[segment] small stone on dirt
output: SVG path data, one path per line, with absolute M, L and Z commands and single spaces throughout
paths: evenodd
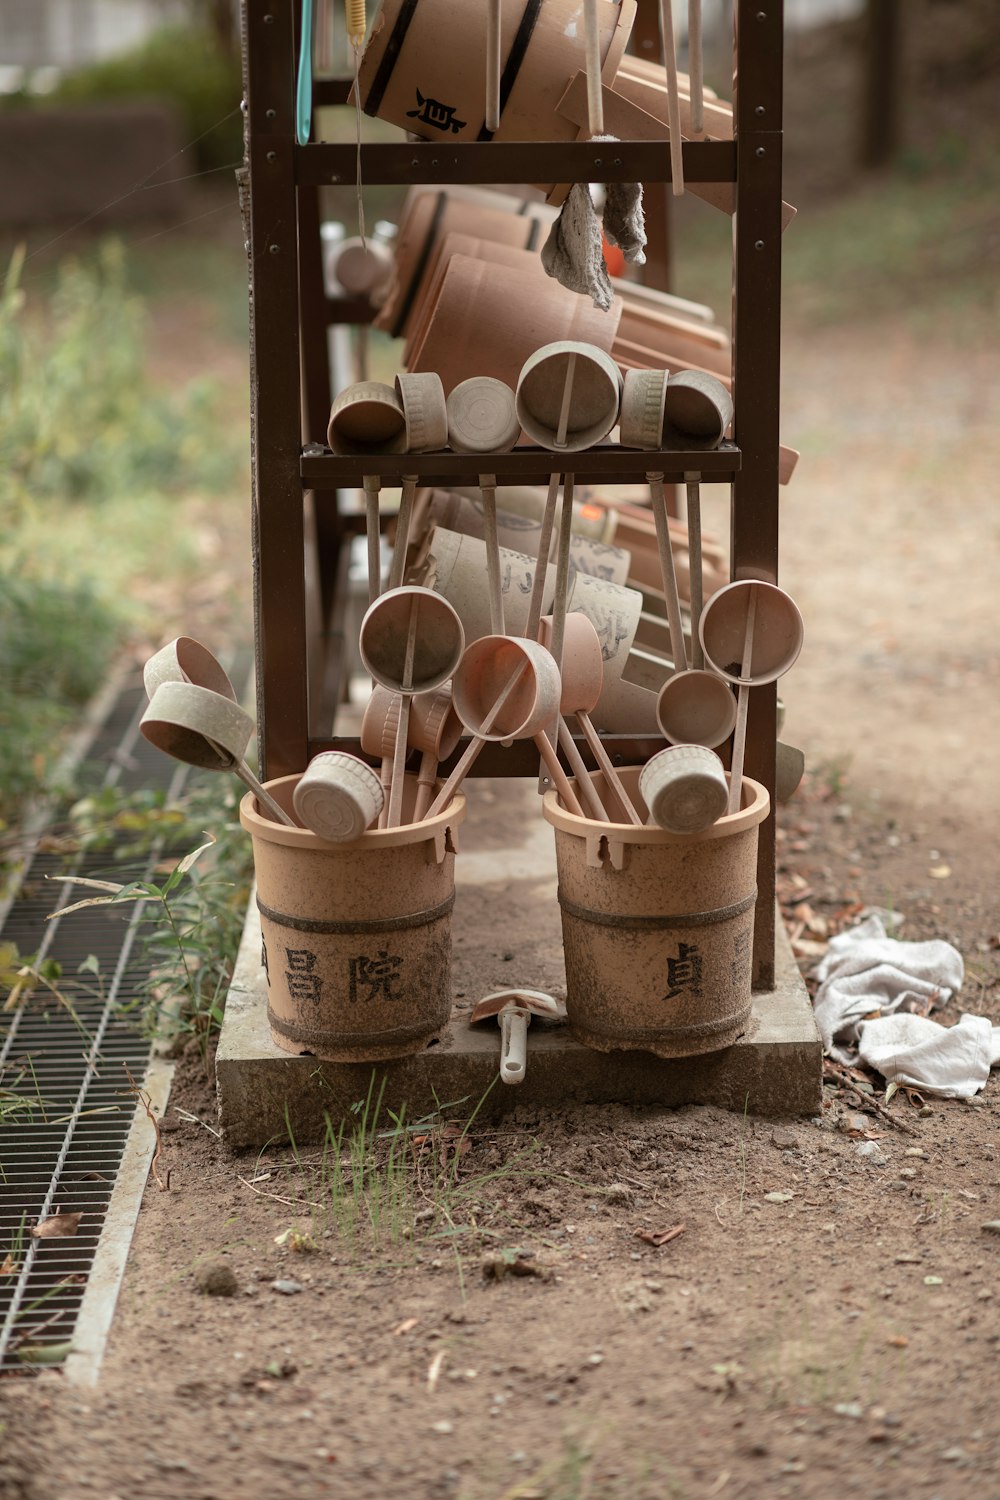
M 764 1201 L 769 1203 L 782 1204 L 789 1202 L 795 1195 L 793 1191 L 775 1191 L 764 1194 Z
M 1000 1220 L 993 1220 L 982 1223 L 981 1228 L 984 1232 L 996 1234 L 1000 1234 Z
M 773 1145 L 780 1150 L 799 1150 L 799 1139 L 795 1132 L 789 1129 L 778 1127 L 772 1131 L 771 1140 Z
M 858 1156 L 868 1159 L 874 1164 L 884 1164 L 886 1159 L 882 1150 L 878 1143 L 874 1141 L 861 1141 L 856 1144 L 855 1149 Z
M 271 1282 L 271 1289 L 280 1294 L 285 1295 L 292 1295 L 300 1293 L 304 1290 L 303 1284 L 298 1281 L 290 1279 L 279 1279 Z
M 201 1263 L 195 1270 L 195 1282 L 199 1292 L 206 1295 L 225 1297 L 234 1296 L 238 1290 L 238 1281 L 234 1270 L 227 1261 L 220 1259 L 212 1259 Z
M 612 1183 L 606 1190 L 605 1196 L 607 1204 L 616 1205 L 630 1205 L 634 1196 L 632 1191 L 627 1185 L 620 1183 Z

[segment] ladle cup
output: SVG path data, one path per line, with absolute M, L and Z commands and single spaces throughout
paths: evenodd
M 748 708 L 749 687 L 773 682 L 790 669 L 802 648 L 803 622 L 793 598 L 773 583 L 756 580 L 738 580 L 717 591 L 705 606 L 698 627 L 706 658 L 720 675 L 739 688 L 732 756 L 728 812 L 740 810 Z
M 667 614 L 670 639 L 675 671 L 660 691 L 657 706 L 657 718 L 664 736 L 673 743 L 699 743 L 710 748 L 722 743 L 733 729 L 737 712 L 732 693 L 720 678 L 700 667 L 689 670 L 673 553 L 670 537 L 662 474 L 650 473 L 648 479 Z M 692 591 L 696 572 L 700 580 L 700 541 L 698 562 L 691 556 Z
M 545 731 L 559 713 L 560 675 L 551 654 L 536 641 L 504 636 L 484 636 L 467 647 L 453 681 L 453 699 L 456 712 L 473 738 L 428 811 L 428 818 L 445 808 L 486 743 L 531 738 L 535 743 L 566 806 L 582 817 L 582 810 Z
M 147 740 L 165 753 L 184 763 L 212 771 L 231 770 L 242 780 L 273 819 L 293 827 L 295 822 L 270 795 L 245 762 L 245 753 L 254 729 L 253 719 L 226 696 L 189 682 L 164 681 L 156 689 L 140 721 L 140 730 Z
M 400 454 L 407 450 L 406 420 L 401 400 L 394 388 L 378 381 L 364 381 L 348 386 L 337 397 L 331 409 L 327 438 L 330 448 L 338 454 L 367 455 Z M 379 511 L 380 477 L 374 469 L 363 476 L 368 557 L 369 601 L 373 602 L 381 590 L 380 527 Z
M 146 661 L 143 671 L 144 686 L 148 698 L 152 698 L 157 687 L 166 681 L 189 682 L 208 689 L 236 703 L 236 694 L 228 675 L 211 651 L 196 639 L 186 636 L 180 636 L 163 647 Z
M 410 699 L 415 693 L 433 691 L 452 676 L 462 656 L 465 634 L 458 614 L 444 597 L 430 589 L 410 586 L 391 590 L 372 603 L 362 621 L 359 634 L 360 655 L 365 666 L 376 682 L 402 695 L 393 758 L 387 827 L 398 827 L 402 809 L 403 771 L 406 757 Z

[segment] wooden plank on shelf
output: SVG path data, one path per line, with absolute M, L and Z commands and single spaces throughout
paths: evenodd
M 625 142 L 668 140 L 669 130 L 665 120 L 605 85 L 602 90 L 606 130 Z M 690 146 L 700 144 L 684 142 L 685 187 L 691 194 L 732 217 L 736 209 L 736 191 L 734 181 L 698 176 L 697 165 L 692 173 L 689 169 Z M 574 76 L 557 106 L 559 112 L 583 129 L 587 129 L 586 76 L 581 72 Z M 641 162 L 633 145 L 626 147 L 636 180 L 644 181 Z M 786 228 L 797 212 L 793 205 L 782 202 L 782 229 Z M 666 113 L 665 101 L 658 106 Z

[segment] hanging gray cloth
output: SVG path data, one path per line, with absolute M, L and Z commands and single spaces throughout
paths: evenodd
M 579 182 L 572 185 L 566 199 L 541 251 L 541 262 L 547 273 L 569 290 L 590 296 L 595 307 L 607 311 L 612 306 L 613 292 L 604 259 L 600 226 L 588 186 Z
M 604 235 L 608 243 L 621 249 L 627 263 L 641 265 L 645 263 L 644 249 L 647 241 L 645 231 L 642 188 L 641 184 L 623 183 L 607 183 L 602 223 Z

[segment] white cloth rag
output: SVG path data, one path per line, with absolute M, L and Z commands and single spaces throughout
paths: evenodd
M 859 1059 L 893 1081 L 954 1098 L 973 1095 L 986 1083 L 991 1066 L 1000 1062 L 1000 1030 L 986 1018 L 965 1014 L 950 1028 L 928 1018 L 927 1011 L 948 1001 L 960 988 L 965 974 L 962 957 L 952 945 L 942 940 L 907 942 L 888 937 L 881 914 L 876 913 L 830 940 L 828 952 L 812 972 L 821 982 L 815 998 L 815 1012 L 826 1052 L 847 1064 Z
M 882 917 L 877 912 L 830 940 L 828 952 L 812 972 L 821 982 L 815 998 L 815 1013 L 826 1050 L 842 1061 L 853 1061 L 853 1052 L 843 1050 L 857 1045 L 860 1023 L 873 1013 L 889 1014 L 904 1011 L 925 1015 L 937 1004 L 944 1004 L 961 986 L 964 975 L 963 959 L 953 946 L 941 940 L 906 942 L 887 936 Z
M 965 1098 L 973 1095 L 986 1084 L 992 1066 L 1000 1065 L 1000 1026 L 993 1026 L 988 1018 L 963 1013 L 958 1023 L 948 1028 L 926 1017 L 909 1013 L 900 1013 L 860 1023 L 859 1059 L 883 1075 L 887 1081 L 915 1087 L 923 1091 L 949 1097 Z

